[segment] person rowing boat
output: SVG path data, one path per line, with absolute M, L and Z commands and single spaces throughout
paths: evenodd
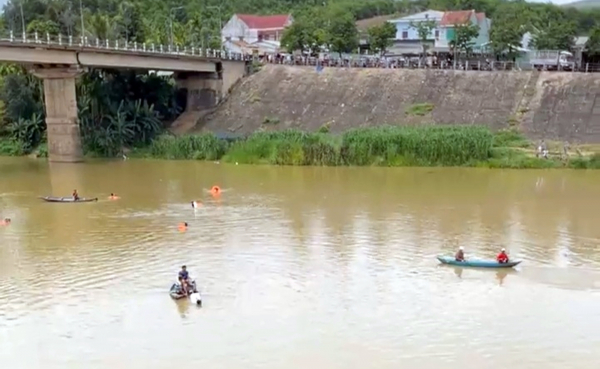
M 190 282 L 189 279 L 189 274 L 185 265 L 184 264 L 178 274 L 178 278 L 181 285 L 181 289 L 182 291 L 185 295 L 189 295 L 190 292 L 188 287 Z
M 498 254 L 496 260 L 497 258 L 498 263 L 504 264 L 509 262 L 509 258 L 504 248 L 502 248 L 501 252 Z
M 455 255 L 455 260 L 458 261 L 465 261 L 464 252 L 464 250 L 462 246 L 461 245 Z

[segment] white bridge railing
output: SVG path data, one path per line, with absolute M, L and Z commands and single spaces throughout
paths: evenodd
M 203 48 L 196 46 L 164 45 L 160 44 L 131 42 L 126 40 L 103 40 L 95 38 L 67 36 L 65 35 L 52 35 L 48 33 L 41 35 L 36 32 L 31 34 L 16 35 L 11 31 L 8 37 L 0 37 L 0 43 L 8 43 L 30 45 L 36 45 L 52 47 L 60 47 L 109 50 L 123 52 L 141 53 L 156 54 L 175 57 L 179 56 L 183 56 L 203 58 L 213 58 L 227 60 L 249 60 L 250 56 L 238 53 L 233 53 L 221 50 L 209 49 Z

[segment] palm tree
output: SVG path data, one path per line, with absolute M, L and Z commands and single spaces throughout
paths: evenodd
M 92 15 L 87 18 L 86 32 L 92 37 L 102 40 L 112 39 L 116 38 L 117 33 L 111 18 L 107 15 L 98 13 Z

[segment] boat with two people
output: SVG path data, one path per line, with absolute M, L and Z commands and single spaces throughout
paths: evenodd
M 511 260 L 508 256 L 504 247 L 497 256 L 495 260 L 470 258 L 465 258 L 464 252 L 464 248 L 460 247 L 455 256 L 437 256 L 437 259 L 443 264 L 465 267 L 488 268 L 511 268 L 518 265 L 523 261 L 519 260 Z
M 179 300 L 188 297 L 190 301 L 201 307 L 202 301 L 201 296 L 197 288 L 195 280 L 190 279 L 189 274 L 185 265 L 184 265 L 180 271 L 178 275 L 178 282 L 173 283 L 169 291 L 169 295 L 175 300 Z

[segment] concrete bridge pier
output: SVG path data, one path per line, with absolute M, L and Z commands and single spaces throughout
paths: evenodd
M 76 93 L 76 78 L 86 71 L 76 66 L 48 66 L 31 68 L 30 72 L 37 77 L 43 79 L 46 120 L 47 128 L 49 161 L 74 163 L 83 161 L 83 155 L 78 116 Z
M 218 72 L 213 73 L 209 72 L 178 72 L 175 77 L 178 88 L 186 90 L 186 105 L 185 110 L 176 120 L 171 127 L 171 131 L 178 134 L 186 133 L 193 130 L 201 119 L 209 114 L 216 108 L 223 97 L 223 82 L 222 78 Z

